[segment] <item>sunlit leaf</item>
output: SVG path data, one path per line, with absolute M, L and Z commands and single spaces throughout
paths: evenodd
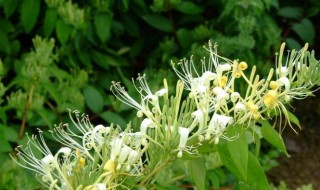
M 262 120 L 260 121 L 258 121 L 262 124 L 261 131 L 262 136 L 271 144 L 277 148 L 281 151 L 288 156 L 289 156 L 282 138 L 280 134 L 270 125 L 268 121 Z
M 205 163 L 203 159 L 204 158 L 199 158 L 195 159 L 188 161 L 190 164 L 190 166 L 191 174 L 195 183 L 197 190 L 205 190 L 205 186 L 206 172 Z
M 236 125 L 236 126 L 228 128 L 227 135 L 229 137 L 233 137 L 239 135 L 241 135 L 235 139 L 236 140 L 229 141 L 231 140 L 221 140 L 217 146 L 219 155 L 224 165 L 240 180 L 246 180 L 247 178 L 248 153 L 248 145 L 247 140 L 245 134 L 242 133 L 242 131 L 241 127 Z

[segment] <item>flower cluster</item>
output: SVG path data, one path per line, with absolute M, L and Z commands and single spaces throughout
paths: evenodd
M 153 93 L 147 83 L 146 75 L 141 75 L 133 82 L 135 89 L 140 93 L 140 100 L 134 100 L 119 82 L 112 82 L 111 90 L 118 99 L 137 110 L 137 116 L 140 120 L 137 133 L 132 131 L 130 122 L 124 132 L 118 127 L 106 127 L 102 125 L 92 126 L 87 115 L 80 115 L 77 111 L 69 113 L 73 125 L 61 124 L 51 131 L 54 138 L 64 145 L 53 155 L 45 143 L 41 130 L 39 137 L 32 136 L 26 148 L 18 147 L 18 155 L 22 166 L 37 172 L 41 182 L 50 189 L 72 189 L 83 190 L 95 189 L 99 190 L 116 188 L 120 186 L 125 189 L 125 180 L 132 177 L 135 184 L 144 185 L 152 181 L 153 176 L 175 158 L 197 154 L 198 147 L 203 145 L 203 143 L 218 144 L 221 138 L 228 140 L 234 140 L 238 135 L 230 136 L 225 132 L 231 127 L 240 127 L 244 130 L 258 122 L 279 115 L 282 121 L 282 115 L 291 127 L 289 113 L 285 106 L 292 99 L 299 99 L 304 98 L 312 94 L 312 88 L 320 83 L 319 61 L 315 59 L 313 53 L 307 52 L 307 44 L 302 50 L 289 52 L 284 60 L 284 43 L 281 47 L 280 52 L 276 57 L 276 68 L 270 70 L 266 79 L 262 79 L 257 75 L 255 66 L 249 71 L 247 62 L 228 59 L 217 55 L 217 46 L 210 43 L 205 49 L 209 52 L 209 60 L 203 59 L 200 65 L 194 64 L 192 57 L 190 60 L 184 59 L 177 63 L 172 63 L 173 69 L 179 78 L 173 95 L 169 95 L 169 87 L 166 79 L 163 80 L 163 88 Z M 239 88 L 240 84 L 246 84 L 245 88 Z
M 129 176 L 140 176 L 143 169 L 143 162 L 141 157 L 148 146 L 148 142 L 142 139 L 140 133 L 134 133 L 130 131 L 122 131 L 118 128 L 108 127 L 101 125 L 93 126 L 86 115 L 79 115 L 79 112 L 75 111 L 71 114 L 70 110 L 70 117 L 76 129 L 72 129 L 66 124 L 61 124 L 55 128 L 52 132 L 54 138 L 64 145 L 54 155 L 50 150 L 44 140 L 42 133 L 39 129 L 39 136 L 28 137 L 29 141 L 26 147 L 18 147 L 17 149 L 20 162 L 18 162 L 21 166 L 36 172 L 40 182 L 50 189 L 57 189 L 98 190 L 113 189 L 120 185 L 125 178 Z

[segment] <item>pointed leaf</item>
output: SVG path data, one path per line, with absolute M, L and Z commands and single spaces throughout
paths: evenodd
M 3 5 L 5 15 L 7 18 L 11 16 L 14 12 L 17 7 L 18 3 L 19 5 L 19 0 L 5 0 L 7 1 L 2 1 L 2 7 Z
M 71 32 L 71 27 L 63 21 L 61 20 L 60 19 L 57 23 L 56 29 L 56 33 L 57 37 L 61 44 L 65 44 L 67 42 Z
M 103 98 L 99 91 L 94 87 L 92 86 L 88 86 L 84 88 L 84 92 L 85 100 L 87 105 L 94 113 L 98 113 L 102 111 L 103 107 Z
M 1 30 L 0 31 L 0 51 L 5 52 L 3 53 L 9 54 L 10 52 L 10 45 L 8 35 Z
M 36 23 L 38 15 L 39 15 L 40 7 L 40 0 L 25 0 L 22 2 L 21 15 L 21 21 L 27 33 L 28 33 L 32 30 Z
M 270 125 L 268 121 L 262 120 L 260 121 L 258 121 L 262 124 L 261 131 L 262 136 L 271 144 L 277 148 L 281 151 L 287 155 L 285 156 L 289 156 L 282 138 L 280 134 Z
M 153 27 L 165 32 L 169 32 L 173 31 L 173 27 L 170 21 L 170 20 L 163 16 L 159 15 L 154 15 L 150 14 L 142 17 L 147 23 Z
M 199 14 L 203 12 L 203 9 L 197 5 L 191 2 L 185 1 L 181 1 L 175 8 L 179 11 L 186 14 Z
M 221 159 L 224 165 L 240 180 L 245 180 L 247 179 L 247 175 L 248 153 L 248 145 L 246 137 L 244 133 L 242 133 L 242 130 L 240 126 L 236 125 L 237 126 L 229 127 L 226 136 L 231 137 L 239 135 L 241 135 L 235 139 L 237 140 L 228 141 L 230 140 L 221 140 L 221 141 L 217 146 L 218 152 Z
M 298 23 L 294 24 L 292 28 L 296 33 L 304 42 L 313 43 L 313 42 L 315 38 L 315 29 L 313 23 L 308 19 L 303 19 Z
M 110 124 L 112 123 L 118 125 L 122 127 L 126 127 L 127 122 L 122 118 L 119 114 L 111 112 L 112 111 L 107 111 L 100 114 L 100 116 L 101 118 Z
M 246 183 L 248 183 L 251 189 L 261 190 L 265 190 L 270 189 L 270 188 L 267 177 L 266 177 L 265 173 L 258 160 L 251 152 L 249 152 L 248 157 L 248 179 Z
M 112 15 L 107 13 L 104 13 L 100 14 L 96 14 L 94 20 L 95 27 L 97 34 L 99 38 L 102 42 L 106 42 L 108 38 L 109 40 L 110 35 L 110 31 L 112 20 Z
M 46 10 L 44 21 L 43 30 L 45 36 L 48 37 L 50 36 L 54 29 L 56 25 L 57 21 L 57 11 L 53 9 L 50 9 L 50 8 Z
M 205 186 L 206 172 L 205 163 L 203 159 L 204 158 L 198 158 L 189 161 L 190 164 L 191 174 L 195 183 L 197 190 L 205 190 Z

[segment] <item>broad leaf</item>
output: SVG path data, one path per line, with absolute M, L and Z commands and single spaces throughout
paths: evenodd
M 289 156 L 282 138 L 280 134 L 270 125 L 268 121 L 262 120 L 260 121 L 258 121 L 262 124 L 261 131 L 262 136 L 271 144 L 277 148 L 288 156 Z
M 195 183 L 197 190 L 205 190 L 205 186 L 206 172 L 205 163 L 203 159 L 202 158 L 198 158 L 196 159 L 195 159 L 188 161 L 190 164 L 191 174 Z
M 110 124 L 112 123 L 118 125 L 122 127 L 126 127 L 127 122 L 118 114 L 110 111 L 107 111 L 100 114 L 100 116 L 101 118 Z
M 17 7 L 18 3 L 19 5 L 19 0 L 4 0 L 6 1 L 2 1 L 2 7 L 3 5 L 5 15 L 7 18 L 11 16 L 14 12 Z
M 248 175 L 247 173 L 248 179 L 246 183 L 247 183 L 251 189 L 262 190 L 266 190 L 270 189 L 270 188 L 267 177 L 266 177 L 265 173 L 258 160 L 251 152 L 249 152 L 248 157 Z
M 187 14 L 199 14 L 203 12 L 203 9 L 197 5 L 191 2 L 185 1 L 181 1 L 181 3 L 180 3 L 174 8 L 181 12 Z
M 165 32 L 169 32 L 173 31 L 173 27 L 171 22 L 170 21 L 170 20 L 163 16 L 158 15 L 154 15 L 150 14 L 142 17 L 147 23 L 153 27 Z
M 107 13 L 103 13 L 99 14 L 96 14 L 94 19 L 94 23 L 97 34 L 99 38 L 102 42 L 106 42 L 109 39 L 110 35 L 110 31 L 112 20 L 112 15 Z
M 313 42 L 315 38 L 315 29 L 313 23 L 308 19 L 303 19 L 298 23 L 294 24 L 292 27 L 293 31 L 297 32 L 296 33 L 304 42 L 313 43 Z
M 0 31 L 0 51 L 5 52 L 3 53 L 9 54 L 10 52 L 10 45 L 8 35 L 1 30 Z
M 32 30 L 35 25 L 39 14 L 40 8 L 40 0 L 25 0 L 22 2 L 21 15 L 21 21 L 27 33 L 28 33 Z
M 84 92 L 85 100 L 87 105 L 94 113 L 98 113 L 102 111 L 103 107 L 103 98 L 99 91 L 94 87 L 92 86 L 88 86 L 84 88 Z
M 226 136 L 231 137 L 233 137 L 239 135 L 235 140 L 221 140 L 221 141 L 217 146 L 219 155 L 223 163 L 239 180 L 243 180 L 246 181 L 247 177 L 248 154 L 248 145 L 247 140 L 245 134 L 242 133 L 242 130 L 240 126 L 237 125 L 233 127 L 229 127 Z
M 71 27 L 63 21 L 61 20 L 60 19 L 57 23 L 56 29 L 56 33 L 57 37 L 61 44 L 65 44 L 68 40 L 71 32 Z
M 50 9 L 50 8 L 46 10 L 44 21 L 43 28 L 44 35 L 47 37 L 49 37 L 53 31 L 56 26 L 57 20 L 57 15 L 58 17 L 56 10 L 52 9 Z

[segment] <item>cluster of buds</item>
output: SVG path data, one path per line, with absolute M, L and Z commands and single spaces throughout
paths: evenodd
M 41 182 L 50 189 L 94 189 L 101 190 L 122 187 L 125 180 L 129 178 L 135 178 L 134 183 L 144 185 L 164 166 L 168 160 L 186 155 L 197 154 L 198 147 L 205 143 L 218 144 L 221 138 L 232 140 L 238 136 L 226 136 L 227 128 L 241 126 L 243 130 L 275 115 L 283 116 L 291 127 L 289 113 L 285 106 L 292 99 L 299 99 L 304 98 L 312 94 L 312 88 L 320 83 L 319 61 L 315 59 L 313 53 L 307 52 L 307 44 L 302 50 L 289 52 L 284 62 L 284 43 L 281 47 L 280 52 L 276 57 L 276 68 L 270 70 L 266 79 L 262 79 L 257 75 L 255 66 L 249 71 L 247 62 L 236 60 L 232 61 L 217 54 L 217 47 L 209 42 L 209 46 L 204 48 L 209 52 L 209 60 L 203 59 L 200 65 L 195 65 L 192 60 L 183 59 L 177 64 L 172 63 L 174 71 L 180 79 L 177 83 L 174 94 L 169 96 L 169 87 L 166 79 L 163 80 L 163 88 L 153 93 L 147 83 L 146 75 L 140 75 L 133 83 L 140 96 L 140 100 L 133 99 L 119 82 L 113 82 L 111 90 L 118 99 L 137 110 L 137 116 L 140 120 L 137 132 L 133 132 L 130 123 L 123 132 L 120 128 L 108 127 L 101 125 L 93 126 L 86 115 L 80 116 L 78 112 L 70 113 L 70 117 L 75 128 L 62 124 L 54 128 L 52 134 L 55 139 L 65 146 L 52 155 L 43 138 L 41 131 L 40 140 L 32 135 L 26 148 L 18 148 L 18 156 L 22 162 L 21 165 L 38 173 L 41 178 Z M 45 155 L 40 158 L 35 155 L 35 150 Z M 246 84 L 246 88 L 239 88 L 238 84 Z

